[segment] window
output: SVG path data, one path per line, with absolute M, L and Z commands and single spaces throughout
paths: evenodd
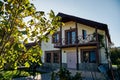
M 60 56 L 59 51 L 49 51 L 45 52 L 45 62 L 48 63 L 59 63 L 60 61 Z
M 82 54 L 82 61 L 86 63 L 96 63 L 96 52 L 93 50 L 89 51 L 83 51 Z
M 53 53 L 53 63 L 59 63 L 59 54 L 57 53 Z
M 51 62 L 51 53 L 46 53 L 46 62 L 49 63 Z
M 82 33 L 83 39 L 86 39 L 87 35 L 87 31 L 86 30 L 82 30 Z
M 53 34 L 52 42 L 54 43 L 58 43 L 60 39 L 60 33 L 58 32 Z
M 75 29 L 73 30 L 67 30 L 66 33 L 66 44 L 75 44 L 76 40 L 76 33 Z
M 92 63 L 96 62 L 96 56 L 95 51 L 90 51 L 90 56 L 89 54 L 90 58 L 90 62 L 94 62 Z

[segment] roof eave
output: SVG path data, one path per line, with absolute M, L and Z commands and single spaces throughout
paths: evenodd
M 112 43 L 109 32 L 107 24 L 105 24 L 94 21 L 81 18 L 70 15 L 62 13 L 58 13 L 57 16 L 59 16 L 63 19 L 60 21 L 64 22 L 67 22 L 72 21 L 86 25 L 91 27 L 95 27 L 93 28 L 97 27 L 98 29 L 105 30 L 107 37 L 108 37 L 108 41 L 111 43 Z

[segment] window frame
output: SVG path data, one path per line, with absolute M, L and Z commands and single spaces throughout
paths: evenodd
M 73 29 L 65 30 L 65 44 L 70 45 L 68 44 L 72 44 L 72 45 L 76 43 L 76 36 L 77 32 L 76 34 L 76 28 Z M 72 37 L 72 32 L 75 32 L 75 40 L 73 44 Z M 70 32 L 70 39 L 68 39 L 68 32 Z M 70 43 L 68 43 L 68 40 L 70 40 Z
M 60 63 L 60 51 L 58 50 L 54 50 L 52 51 L 45 51 L 45 60 L 44 59 L 45 63 Z M 58 58 L 55 59 L 58 59 L 58 62 L 55 62 L 54 59 L 54 53 L 58 54 Z M 50 62 L 47 62 L 47 55 L 46 54 L 50 54 L 51 56 L 51 57 L 50 60 L 51 58 Z
M 97 63 L 98 59 L 97 56 L 98 58 L 97 54 L 97 50 L 95 49 L 82 49 L 81 52 L 81 62 L 84 63 Z M 91 62 L 90 59 L 91 58 L 90 55 L 91 53 L 89 52 L 94 51 L 95 53 L 95 62 Z M 88 62 L 85 62 L 84 58 L 84 54 L 86 53 L 83 52 L 88 52 Z

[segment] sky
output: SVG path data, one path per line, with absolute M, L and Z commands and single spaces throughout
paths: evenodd
M 76 16 L 82 18 L 90 20 L 95 21 L 102 23 L 104 23 L 108 25 L 109 31 L 111 38 L 112 42 L 113 42 L 115 47 L 120 47 L 120 0 L 32 0 L 31 2 L 33 3 L 38 11 L 46 11 L 44 12 L 49 13 L 51 9 L 52 10 L 57 14 L 60 12 L 70 15 Z

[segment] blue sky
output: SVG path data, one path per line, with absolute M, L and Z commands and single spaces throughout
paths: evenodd
M 61 12 L 67 14 L 72 15 L 83 18 L 99 22 L 107 24 L 108 26 L 111 37 L 112 42 L 114 43 L 116 47 L 120 46 L 120 0 L 32 0 L 34 1 L 30 1 L 35 4 L 37 10 L 41 11 L 45 11 L 47 14 L 51 9 L 57 14 L 59 12 Z

